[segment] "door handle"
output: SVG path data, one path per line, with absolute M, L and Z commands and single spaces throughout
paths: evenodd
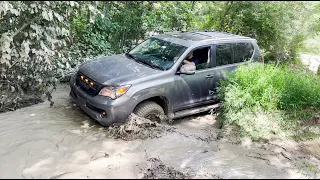
M 204 77 L 207 78 L 205 79 L 212 78 L 214 77 L 214 75 L 208 75 Z

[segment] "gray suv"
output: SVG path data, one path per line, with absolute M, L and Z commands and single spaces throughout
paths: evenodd
M 222 79 L 226 78 L 226 73 L 234 70 L 239 65 L 254 61 L 260 62 L 261 60 L 259 48 L 255 39 L 232 34 L 213 31 L 199 31 L 195 32 L 187 32 L 171 33 L 156 35 L 151 37 L 134 48 L 128 53 L 99 58 L 84 62 L 79 68 L 78 72 L 71 77 L 70 82 L 71 89 L 70 94 L 71 99 L 87 114 L 104 126 L 109 126 L 113 124 L 120 124 L 125 122 L 131 113 L 154 120 L 160 121 L 166 118 L 170 120 L 209 110 L 215 106 L 218 101 L 216 89 L 217 83 Z M 184 64 L 185 60 L 191 51 L 198 60 L 198 64 Z

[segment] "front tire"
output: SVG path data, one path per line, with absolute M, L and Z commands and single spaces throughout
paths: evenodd
M 163 121 L 165 116 L 165 114 L 163 108 L 158 104 L 154 102 L 150 101 L 147 101 L 140 104 L 135 108 L 134 112 L 137 116 L 149 119 L 152 121 L 155 121 L 159 123 Z

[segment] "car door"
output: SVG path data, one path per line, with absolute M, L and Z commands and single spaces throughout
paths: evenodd
M 214 71 L 213 73 L 215 78 L 214 79 L 214 96 L 218 95 L 217 94 L 217 89 L 216 89 L 220 81 L 226 79 L 228 71 L 229 72 L 235 71 L 238 66 L 245 63 L 252 58 L 254 50 L 254 48 L 250 42 L 229 42 L 227 43 L 221 43 L 214 45 L 213 46 L 213 61 Z
M 178 74 L 175 75 L 175 95 L 174 93 L 175 100 L 173 106 L 173 111 L 177 111 L 181 110 L 200 105 L 212 99 L 210 92 L 213 90 L 214 78 L 212 70 L 212 46 L 207 46 L 203 47 L 199 47 L 198 49 L 208 47 L 209 51 L 208 52 L 208 58 L 207 62 L 199 65 L 198 67 L 203 67 L 196 70 L 195 74 L 192 75 Z

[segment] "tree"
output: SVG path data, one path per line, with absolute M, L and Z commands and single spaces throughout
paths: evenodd
M 72 1 L 40 1 L 0 1 L 0 29 L 1 37 L 0 41 L 1 45 L 0 54 L 1 58 L 0 63 L 1 75 L 0 73 L 1 89 L 3 95 L 0 102 L 1 108 L 11 101 L 17 102 L 22 95 L 29 92 L 37 94 L 46 94 L 51 101 L 51 95 L 52 87 L 55 87 L 56 79 L 54 75 L 56 71 L 56 66 L 61 66 L 68 65 L 63 56 L 59 51 L 65 45 L 68 40 L 69 31 L 67 29 L 68 25 L 66 20 L 70 15 L 73 9 L 78 4 Z M 16 96 L 10 96 L 10 93 L 16 93 Z M 60 61 L 57 61 L 58 57 Z
M 299 16 L 294 12 L 306 12 L 303 11 L 305 7 L 303 2 L 279 2 L 269 1 L 271 2 L 263 1 L 227 1 L 225 2 L 207 2 L 208 14 L 202 29 L 215 29 L 219 31 L 229 32 L 240 35 L 249 36 L 256 38 L 260 47 L 264 49 L 266 53 L 271 54 L 271 59 L 279 61 L 290 59 L 290 53 L 295 49 L 289 46 L 294 42 L 299 44 L 303 39 L 300 34 L 292 30 L 295 28 L 295 24 L 300 17 L 306 17 L 304 16 Z

